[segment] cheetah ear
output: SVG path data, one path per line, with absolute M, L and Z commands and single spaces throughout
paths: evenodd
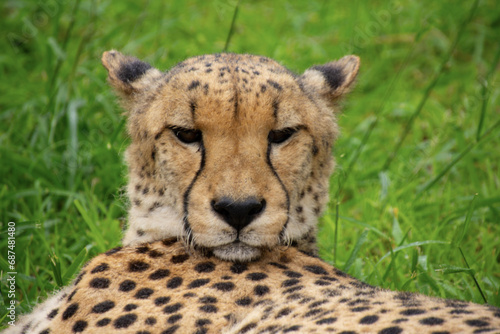
M 126 98 L 131 98 L 142 91 L 150 89 L 162 74 L 160 71 L 154 68 L 149 64 L 134 57 L 124 55 L 117 51 L 113 50 L 102 53 L 102 63 L 108 72 L 108 79 L 111 86 L 121 95 Z
M 360 61 L 359 57 L 352 55 L 348 55 L 338 60 L 327 63 L 323 65 L 314 66 L 306 70 L 300 78 L 300 80 L 307 89 L 312 91 L 324 98 L 327 102 L 330 105 L 334 104 L 337 100 L 350 91 L 352 87 L 359 70 Z

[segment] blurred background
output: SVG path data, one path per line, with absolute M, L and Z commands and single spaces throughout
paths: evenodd
M 187 57 L 206 53 L 229 52 L 260 54 L 271 57 L 298 73 L 313 65 L 327 62 L 351 53 L 360 55 L 362 63 L 357 86 L 346 102 L 339 121 L 343 133 L 334 150 L 338 166 L 331 183 L 331 204 L 322 220 L 318 239 L 323 259 L 368 283 L 393 289 L 406 290 L 500 306 L 500 105 L 499 100 L 500 8 L 494 0 L 464 1 L 397 0 L 381 1 L 252 1 L 246 0 L 185 1 L 136 1 L 4 0 L 0 6 L 0 192 L 0 321 L 7 324 L 8 282 L 9 221 L 15 223 L 16 314 L 27 311 L 58 287 L 68 283 L 88 259 L 119 244 L 126 217 L 124 150 L 128 145 L 123 114 L 106 82 L 106 72 L 100 63 L 101 53 L 112 48 L 140 58 L 165 71 Z

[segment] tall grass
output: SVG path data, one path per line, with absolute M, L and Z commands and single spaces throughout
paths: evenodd
M 500 305 L 500 170 L 500 118 L 498 76 L 500 48 L 499 9 L 493 0 L 448 4 L 427 0 L 416 2 L 405 0 L 389 2 L 275 1 L 176 1 L 164 2 L 128 1 L 82 1 L 64 2 L 53 0 L 47 2 L 11 1 L 2 2 L 0 53 L 0 271 L 0 320 L 6 324 L 8 254 L 8 221 L 16 224 L 16 257 L 17 313 L 26 312 L 60 285 L 66 284 L 89 258 L 119 244 L 127 210 L 122 191 L 127 179 L 121 157 L 127 144 L 122 113 L 105 81 L 106 74 L 99 61 L 102 51 L 114 48 L 137 56 L 164 70 L 192 55 L 225 51 L 266 54 L 297 72 L 353 52 L 361 57 L 362 65 L 357 87 L 345 104 L 345 113 L 339 118 L 343 133 L 334 150 L 339 165 L 331 183 L 331 203 L 321 222 L 318 239 L 322 258 L 368 283 L 394 289 L 416 291 L 432 295 Z

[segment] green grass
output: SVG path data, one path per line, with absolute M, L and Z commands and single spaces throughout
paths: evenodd
M 223 51 L 256 53 L 275 58 L 296 72 L 353 52 L 361 57 L 362 65 L 357 87 L 345 104 L 345 112 L 339 119 L 343 135 L 334 148 L 339 166 L 331 181 L 331 203 L 321 223 L 319 239 L 322 258 L 368 283 L 393 289 L 414 291 L 500 306 L 500 114 L 499 99 L 500 9 L 493 0 L 447 4 L 434 1 L 310 1 L 306 2 L 278 1 L 67 1 L 6 1 L 1 4 L 0 75 L 0 272 L 0 322 L 5 325 L 8 299 L 7 222 L 16 222 L 17 314 L 28 311 L 56 288 L 67 283 L 88 258 L 119 244 L 126 213 L 123 191 L 127 175 L 121 159 L 127 144 L 122 113 L 107 85 L 100 58 L 103 51 L 114 48 L 139 57 L 164 70 L 192 55 Z

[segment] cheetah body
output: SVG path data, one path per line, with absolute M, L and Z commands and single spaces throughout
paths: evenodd
M 331 150 L 338 133 L 336 115 L 339 99 L 350 89 L 358 71 L 359 58 L 352 56 L 309 69 L 298 77 L 271 59 L 256 56 L 228 54 L 202 56 L 189 59 L 164 73 L 137 59 L 111 50 L 103 55 L 103 64 L 108 69 L 110 83 L 121 97 L 128 114 L 128 130 L 132 141 L 126 155 L 129 168 L 128 194 L 131 204 L 128 227 L 123 240 L 124 247 L 98 256 L 87 264 L 73 283 L 39 306 L 6 333 L 273 333 L 293 332 L 304 333 L 433 333 L 500 332 L 500 310 L 492 307 L 383 290 L 369 286 L 350 277 L 318 259 L 315 240 L 317 220 L 328 199 L 328 179 L 334 165 Z
M 175 240 L 166 241 L 114 249 L 95 258 L 86 265 L 75 282 L 48 305 L 43 304 L 37 312 L 40 316 L 37 322 L 33 320 L 31 324 L 19 324 L 18 329 L 26 326 L 26 333 L 179 333 L 389 333 L 500 333 L 500 309 L 466 302 L 434 298 L 405 292 L 392 292 L 367 285 L 347 275 L 317 258 L 302 252 L 293 247 L 264 252 L 260 260 L 247 263 L 223 261 L 214 256 L 187 253 L 183 243 Z

